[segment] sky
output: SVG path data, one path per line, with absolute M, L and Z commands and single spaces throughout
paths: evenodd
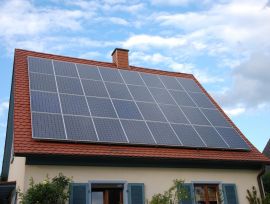
M 262 152 L 270 136 L 270 0 L 150 0 L 146 1 L 134 0 L 49 0 L 45 1 L 23 0 L 0 0 L 0 141 L 0 159 L 3 155 L 12 71 L 14 53 L 14 49 L 17 48 L 95 60 L 111 62 L 111 52 L 117 47 L 130 49 L 130 64 L 140 66 L 176 72 L 192 73 L 221 106 L 250 141 Z

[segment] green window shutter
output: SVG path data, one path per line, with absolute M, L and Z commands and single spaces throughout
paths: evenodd
M 188 198 L 182 201 L 180 201 L 180 204 L 193 204 L 195 203 L 194 194 L 194 188 L 193 184 L 190 183 L 187 183 L 183 184 L 183 185 L 187 192 L 188 196 Z
M 128 186 L 128 204 L 144 204 L 145 202 L 144 185 L 143 183 L 129 183 Z
M 70 186 L 70 194 L 69 203 L 72 204 L 88 204 L 89 202 L 89 184 L 87 183 L 72 183 Z
M 238 199 L 236 185 L 234 184 L 222 184 L 222 188 L 224 200 L 224 204 L 239 204 Z

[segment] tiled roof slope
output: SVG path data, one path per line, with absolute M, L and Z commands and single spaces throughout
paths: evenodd
M 164 158 L 175 159 L 210 160 L 239 161 L 252 162 L 267 163 L 270 161 L 262 154 L 241 134 L 241 135 L 250 147 L 251 151 L 214 150 L 206 149 L 187 149 L 181 148 L 159 147 L 133 146 L 96 144 L 66 143 L 42 141 L 33 140 L 31 130 L 30 98 L 29 93 L 29 84 L 27 64 L 27 56 L 32 56 L 71 62 L 103 66 L 116 68 L 115 64 L 111 63 L 93 61 L 42 53 L 41 53 L 17 49 L 15 50 L 14 67 L 14 118 L 14 151 L 15 155 L 30 155 L 37 154 L 87 156 L 104 156 L 127 157 Z M 225 114 L 218 105 L 198 82 L 193 75 L 189 74 L 176 73 L 140 68 L 141 67 L 129 66 L 133 70 L 151 73 L 189 78 L 193 78 L 212 101 L 230 122 L 234 128 L 240 132 Z
M 270 159 L 270 138 L 269 140 L 263 151 L 263 154 Z

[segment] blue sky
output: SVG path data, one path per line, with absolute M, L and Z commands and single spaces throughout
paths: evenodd
M 270 39 L 270 1 L 264 0 L 199 0 L 151 0 L 147 1 L 133 0 L 95 0 L 91 1 L 79 0 L 51 0 L 45 1 L 23 0 L 0 1 L 0 61 L 1 65 L 0 80 L 0 156 L 2 159 L 5 136 L 14 48 L 20 48 L 50 53 L 104 61 L 111 61 L 111 53 L 115 47 L 126 48 L 130 50 L 130 63 L 134 65 L 166 70 L 180 72 L 193 73 L 208 91 L 219 103 L 248 138 L 261 151 L 270 137 Z

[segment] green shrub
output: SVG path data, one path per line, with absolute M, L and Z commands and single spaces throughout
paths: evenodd
M 270 172 L 269 172 L 265 174 L 262 178 L 265 192 L 269 194 L 270 194 Z
M 261 200 L 258 196 L 258 194 L 256 188 L 253 186 L 250 192 L 250 190 L 247 190 L 247 195 L 246 197 L 249 202 L 249 204 L 270 204 L 270 194 L 266 194 L 266 197 L 265 198 Z
M 71 181 L 71 179 L 67 177 L 60 173 L 59 175 L 51 179 L 51 180 L 47 177 L 43 182 L 35 184 L 33 179 L 31 177 L 30 182 L 30 187 L 24 194 L 19 192 L 19 195 L 21 199 L 20 203 L 23 204 L 63 204 L 68 200 L 69 196 L 69 192 L 68 188 Z
M 174 180 L 173 182 L 173 186 L 162 194 L 161 193 L 157 194 L 154 195 L 149 203 L 152 204 L 178 204 L 180 200 L 181 201 L 185 199 L 188 199 L 188 195 L 186 190 L 184 187 L 184 181 L 182 180 Z

